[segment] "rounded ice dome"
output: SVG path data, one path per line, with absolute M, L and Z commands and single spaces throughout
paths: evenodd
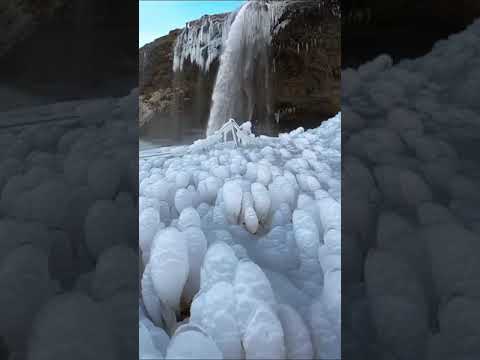
M 235 147 L 230 143 L 215 142 L 210 138 L 177 149 L 170 155 L 156 159 L 140 159 L 139 170 L 141 177 L 139 205 L 141 246 L 144 264 L 141 282 L 141 300 L 145 308 L 144 315 L 157 330 L 172 336 L 165 354 L 152 348 L 151 335 L 142 327 L 145 351 L 161 353 L 165 358 L 196 358 L 204 356 L 230 359 L 253 358 L 315 358 L 319 347 L 330 346 L 321 355 L 338 350 L 340 333 L 338 323 L 340 254 L 340 115 L 325 122 L 317 129 L 292 131 L 277 138 L 251 136 L 246 145 Z M 336 313 L 328 317 L 325 309 L 330 309 Z M 323 312 L 316 315 L 316 302 Z

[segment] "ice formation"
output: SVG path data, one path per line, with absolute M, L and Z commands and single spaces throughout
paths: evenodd
M 182 71 L 184 65 L 187 61 L 198 66 L 204 71 L 209 71 L 210 66 L 215 59 L 219 59 L 226 46 L 230 30 L 235 19 L 240 10 L 239 9 L 230 13 L 211 15 L 204 15 L 198 20 L 187 23 L 177 38 L 174 47 L 173 71 Z M 268 20 L 269 24 L 264 23 L 256 25 L 255 29 L 260 29 L 265 33 L 266 31 L 270 32 L 273 28 L 277 31 L 288 23 L 288 19 L 275 27 L 278 23 L 285 5 L 282 1 L 264 1 L 268 8 Z M 253 39 L 256 35 L 252 30 L 248 39 Z
M 168 359 L 176 359 L 180 360 L 191 359 L 223 359 L 221 352 L 213 340 L 201 331 L 194 329 L 191 330 L 187 329 L 184 331 L 179 331 L 172 339 L 168 347 L 165 358 Z
M 342 342 L 346 357 L 413 359 L 463 359 L 478 358 L 480 353 L 479 340 L 480 336 L 479 314 L 480 232 L 478 210 L 480 196 L 478 149 L 480 129 L 478 96 L 480 80 L 478 55 L 480 51 L 480 20 L 462 32 L 436 43 L 431 52 L 421 58 L 401 61 L 395 65 L 389 56 L 383 55 L 355 69 L 348 69 L 342 72 L 342 96 L 343 184 L 342 226 L 349 231 L 343 234 L 343 267 L 346 316 Z M 332 298 L 316 308 L 319 313 L 327 303 L 335 306 L 336 300 Z M 336 265 L 321 254 L 330 267 Z M 326 223 L 336 220 L 325 218 Z M 336 287 L 334 278 L 330 286 Z
M 217 59 L 220 63 L 212 96 L 212 104 L 207 129 L 207 136 L 211 136 L 231 117 L 245 116 L 252 120 L 255 102 L 254 86 L 253 82 L 257 58 L 261 56 L 265 64 L 263 76 L 267 79 L 265 83 L 268 87 L 268 63 L 266 54 L 273 33 L 286 25 L 288 21 L 279 22 L 286 6 L 286 1 L 278 1 L 263 0 L 259 1 L 248 1 L 237 10 L 227 14 L 211 15 L 205 15 L 199 20 L 187 23 L 177 38 L 174 46 L 173 71 L 182 71 L 185 63 L 189 62 L 196 65 L 203 71 L 208 72 L 212 63 Z
M 174 156 L 139 158 L 141 250 L 144 266 L 141 288 L 141 302 L 145 309 L 146 318 L 173 338 L 167 349 L 159 350 L 163 356 L 177 353 L 187 357 L 198 357 L 202 352 L 214 354 L 216 348 L 224 359 L 259 358 L 325 358 L 340 357 L 340 190 L 340 114 L 315 129 L 305 130 L 301 128 L 277 137 L 251 137 L 249 143 L 236 146 L 233 141 L 224 142 L 221 136 L 206 139 L 184 148 Z M 152 352 L 152 340 L 141 340 L 140 357 Z M 185 342 L 197 345 L 187 354 L 182 352 L 179 344 Z M 182 314 L 189 313 L 189 317 L 176 324 L 173 312 L 182 320 Z M 153 336 L 142 328 L 141 336 Z
M 196 21 L 187 23 L 185 27 L 177 38 L 174 48 L 173 71 L 182 71 L 184 64 L 187 60 L 198 66 L 204 71 L 208 71 L 213 61 L 219 57 L 224 46 L 231 25 L 236 15 L 235 11 L 228 14 L 210 15 L 206 15 Z
M 184 233 L 179 231 L 171 227 L 158 231 L 152 244 L 148 261 L 150 268 L 150 275 L 152 279 L 154 291 L 165 304 L 175 310 L 178 310 L 181 294 L 188 277 L 189 271 L 189 262 L 188 251 L 189 247 Z M 171 268 L 176 270 L 172 273 Z
M 120 353 L 127 358 L 137 355 L 136 339 L 138 278 L 137 274 L 138 264 L 134 241 L 137 237 L 136 218 L 136 151 L 137 147 L 136 124 L 133 120 L 137 116 L 138 93 L 134 90 L 129 96 L 122 98 L 96 99 L 58 103 L 0 113 L 2 124 L 0 131 L 0 284 L 0 337 L 2 341 L 2 356 L 7 346 L 10 358 L 47 359 L 116 359 Z M 146 216 L 144 224 L 157 229 L 159 219 Z M 142 235 L 142 244 L 149 244 L 151 235 L 147 229 Z

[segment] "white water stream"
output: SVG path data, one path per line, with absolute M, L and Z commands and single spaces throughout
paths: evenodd
M 223 52 L 220 59 L 220 64 L 212 96 L 212 104 L 207 129 L 207 136 L 215 132 L 230 118 L 238 118 L 242 114 L 247 116 L 251 121 L 256 101 L 254 92 L 255 86 L 254 82 L 255 62 L 260 56 L 266 57 L 266 50 L 270 43 L 273 26 L 277 23 L 283 12 L 286 4 L 282 1 L 271 2 L 265 1 L 249 1 L 242 6 L 235 18 L 229 31 Z M 265 76 L 268 76 L 268 67 L 265 67 Z M 264 90 L 268 94 L 268 87 Z M 264 81 L 267 87 L 268 81 Z

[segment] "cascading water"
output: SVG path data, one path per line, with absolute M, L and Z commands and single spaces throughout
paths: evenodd
M 288 21 L 279 24 L 279 20 L 283 14 L 287 1 L 259 0 L 249 0 L 240 9 L 229 14 L 207 15 L 196 21 L 188 23 L 176 40 L 174 51 L 173 68 L 174 72 L 182 71 L 185 61 L 197 66 L 204 72 L 208 72 L 213 62 L 220 57 L 220 63 L 212 96 L 212 103 L 207 128 L 207 136 L 218 130 L 230 117 L 241 120 L 264 119 L 271 115 L 269 84 L 270 80 L 269 61 L 268 51 L 271 40 L 272 33 L 285 25 Z
M 251 0 L 242 6 L 231 25 L 220 60 L 220 64 L 212 96 L 212 104 L 207 129 L 207 136 L 215 132 L 230 118 L 252 120 L 253 115 L 260 105 L 257 97 L 268 98 L 268 63 L 267 50 L 271 40 L 271 35 L 273 28 L 280 18 L 285 8 L 285 1 L 276 1 L 270 2 L 266 0 L 257 1 Z M 264 89 L 258 89 L 259 75 L 256 71 L 258 64 L 262 65 L 264 73 Z M 264 101 L 263 105 L 268 108 L 268 101 Z

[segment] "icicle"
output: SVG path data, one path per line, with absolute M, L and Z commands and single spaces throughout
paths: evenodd
M 300 52 L 300 46 L 298 42 L 297 44 L 297 54 L 301 53 Z
M 237 12 L 232 12 L 227 16 L 211 15 L 207 15 L 196 21 L 187 23 L 185 27 L 179 35 L 175 43 L 174 52 L 173 71 L 182 71 L 184 62 L 188 60 L 197 65 L 204 71 L 208 71 L 211 64 L 215 59 L 219 57 L 225 43 L 226 35 Z M 206 49 L 206 56 L 203 55 Z

